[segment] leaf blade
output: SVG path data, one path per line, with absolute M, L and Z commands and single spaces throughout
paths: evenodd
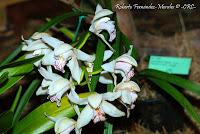
M 173 97 L 187 112 L 196 122 L 200 124 L 200 117 L 197 112 L 189 101 L 174 87 L 165 81 L 150 77 L 147 78 L 150 80 L 162 89 L 167 93 Z
M 198 94 L 196 95 L 200 95 L 200 84 L 198 84 L 189 80 L 184 79 L 178 76 L 170 74 L 160 71 L 152 69 L 146 69 L 142 71 L 139 74 L 139 76 L 148 76 L 161 79 L 173 84 L 178 86 L 184 89 L 186 89 L 192 91 L 192 92 Z

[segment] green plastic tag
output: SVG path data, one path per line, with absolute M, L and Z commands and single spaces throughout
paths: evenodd
M 190 68 L 191 64 L 191 58 L 173 57 L 161 56 L 150 56 L 149 66 L 148 67 L 149 69 L 153 69 L 166 72 L 168 73 L 175 74 L 188 75 L 189 73 Z

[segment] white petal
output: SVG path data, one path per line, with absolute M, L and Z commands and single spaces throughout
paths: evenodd
M 86 98 L 80 98 L 77 93 L 73 90 L 72 89 L 68 96 L 68 99 L 72 102 L 76 104 L 82 105 L 86 105 L 88 103 Z
M 27 54 L 25 55 L 25 59 L 33 58 L 34 57 L 32 53 Z
M 131 105 L 132 101 L 131 92 L 127 90 L 124 90 L 120 92 L 122 93 L 121 100 L 125 103 Z
M 140 86 L 139 88 L 138 84 L 133 81 L 128 81 L 126 82 L 122 82 L 117 85 L 114 89 L 114 91 L 127 90 L 134 92 L 134 91 L 139 92 L 140 90 Z
M 74 52 L 77 57 L 77 59 L 82 61 L 93 62 L 95 59 L 95 55 L 89 55 L 86 53 L 78 49 L 74 49 Z
M 103 17 L 113 14 L 114 13 L 110 10 L 106 9 L 104 9 L 98 4 L 96 8 L 95 15 L 93 19 L 94 20 L 96 20 Z
M 43 88 L 46 87 L 48 87 L 51 83 L 52 82 L 45 79 L 43 79 L 42 84 L 41 84 Z
M 72 75 L 73 79 L 77 81 L 77 83 L 80 83 L 81 79 L 82 70 L 79 66 L 77 59 L 74 57 L 72 57 L 71 61 L 70 59 L 67 65 L 69 68 Z
M 99 78 L 99 82 L 103 84 L 112 84 L 113 83 L 113 79 L 109 73 L 105 71 L 102 71 Z
M 66 117 L 61 117 L 63 118 L 58 119 L 55 124 L 55 128 L 54 129 L 56 133 L 62 133 L 66 131 L 68 131 L 68 132 L 73 130 L 75 127 L 76 122 L 72 119 L 70 119 Z
M 49 54 L 45 55 L 42 59 L 42 64 L 45 65 L 54 65 L 55 63 L 54 52 L 50 52 Z
M 35 40 L 37 41 L 34 41 L 29 45 L 28 46 L 26 49 L 26 51 L 33 51 L 39 49 L 50 48 L 40 40 Z
M 93 107 L 95 109 L 99 107 L 101 102 L 102 102 L 102 95 L 97 93 L 95 93 L 93 94 L 88 97 L 88 101 L 89 105 Z
M 114 51 L 109 50 L 105 50 L 104 55 L 103 61 L 106 61 L 107 60 L 112 56 L 113 52 Z
M 44 36 L 43 35 L 42 40 L 49 45 L 54 48 L 58 47 L 62 44 L 64 43 L 64 42 L 57 39 L 53 37 Z
M 133 45 L 130 45 L 130 49 L 128 50 L 127 54 L 131 56 L 133 48 Z
M 105 37 L 101 34 L 97 34 L 97 37 L 98 35 L 109 48 L 110 50 L 115 51 L 110 44 L 106 41 Z
M 87 106 L 81 111 L 81 113 L 78 118 L 77 123 L 77 128 L 79 129 L 86 125 L 93 119 L 94 115 L 94 111 L 89 105 L 85 105 Z
M 36 96 L 42 95 L 46 95 L 48 91 L 48 89 L 47 88 L 43 89 L 41 85 L 36 92 Z
M 48 80 L 56 80 L 62 77 L 58 75 L 53 73 L 48 72 L 47 70 L 42 67 L 38 69 L 38 70 L 43 77 Z
M 116 61 L 120 61 L 125 62 L 137 67 L 137 62 L 134 58 L 127 54 L 123 54 L 123 55 L 116 59 Z
M 39 60 L 35 62 L 34 65 L 37 67 L 41 65 L 41 60 Z
M 104 100 L 113 101 L 121 96 L 121 92 L 108 92 L 103 94 L 102 93 L 103 99 Z
M 93 24 L 96 32 L 101 33 L 99 32 L 105 29 L 103 27 L 102 29 L 102 24 L 106 24 L 106 22 L 110 21 L 110 18 L 109 17 L 106 17 L 102 18 L 94 22 Z
M 116 61 L 114 60 L 108 63 L 106 63 L 101 66 L 105 71 L 110 72 L 114 72 L 114 69 Z
M 66 92 L 69 88 L 69 81 L 67 79 L 61 78 L 51 84 L 49 88 L 48 94 L 51 96 L 55 94 L 64 89 Z
M 51 36 L 47 33 L 42 32 L 42 33 L 37 32 L 35 33 L 31 36 L 31 38 L 36 40 L 46 36 L 50 37 L 48 36 Z
M 97 4 L 95 14 L 103 9 L 101 5 L 99 4 Z
M 65 44 L 62 44 L 58 47 L 55 48 L 54 52 L 56 56 L 61 55 L 59 54 L 65 53 L 70 50 L 72 49 L 72 45 L 71 47 L 69 44 L 63 43 Z
M 125 116 L 125 113 L 115 107 L 115 106 L 108 102 L 104 101 L 103 101 L 101 105 L 101 107 L 104 112 L 112 117 L 120 117 Z

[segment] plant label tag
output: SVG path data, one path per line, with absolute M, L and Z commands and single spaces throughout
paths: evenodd
M 161 56 L 150 56 L 150 59 L 148 67 L 149 69 L 153 69 L 165 72 L 172 74 L 187 75 L 189 74 L 189 72 L 191 64 L 192 59 L 190 58 L 175 57 Z

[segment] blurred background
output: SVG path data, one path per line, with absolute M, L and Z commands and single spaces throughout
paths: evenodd
M 189 75 L 185 77 L 195 81 L 200 82 L 200 5 L 198 0 L 194 1 L 169 0 L 167 3 L 160 0 L 154 0 L 146 2 L 145 0 L 136 1 L 128 0 L 113 0 L 113 9 L 116 13 L 121 31 L 131 39 L 133 43 L 138 50 L 140 58 L 139 70 L 146 68 L 148 63 L 145 59 L 150 55 L 176 56 L 185 57 L 192 57 L 192 67 Z M 95 1 L 91 0 L 0 0 L 0 60 L 2 60 L 17 47 L 21 40 L 21 35 L 27 38 L 32 34 L 43 24 L 50 18 L 72 10 L 74 8 L 80 8 L 89 12 L 93 12 L 96 6 Z M 164 98 L 169 97 L 160 92 L 155 92 L 156 88 L 150 85 L 144 84 L 139 99 L 137 107 L 133 112 L 131 118 L 111 121 L 115 124 L 114 133 L 119 134 L 148 134 L 155 133 L 159 134 L 162 133 L 193 134 L 200 133 L 198 126 L 184 116 L 184 112 L 180 108 L 173 100 L 169 101 Z M 179 4 L 183 6 L 186 4 L 185 9 L 157 10 L 121 9 L 116 8 L 117 3 L 123 6 L 136 4 L 140 5 L 161 4 L 170 5 L 171 3 L 174 5 Z M 9 106 L 10 102 L 6 97 L 11 93 L 6 93 L 0 97 L 0 111 Z M 101 123 L 95 126 L 91 125 L 85 128 L 85 133 L 89 129 L 96 133 L 103 133 L 95 131 L 100 127 L 104 127 Z M 73 19 L 63 22 L 67 27 L 74 27 L 78 20 L 76 19 Z M 199 99 L 197 96 L 193 96 L 189 98 L 194 103 L 196 107 L 199 107 Z M 27 109 L 28 112 L 35 103 L 33 99 Z M 91 19 L 89 16 L 84 22 L 89 25 Z M 186 5 L 191 5 L 194 4 L 195 9 L 191 9 Z M 186 92 L 185 95 L 191 94 Z

